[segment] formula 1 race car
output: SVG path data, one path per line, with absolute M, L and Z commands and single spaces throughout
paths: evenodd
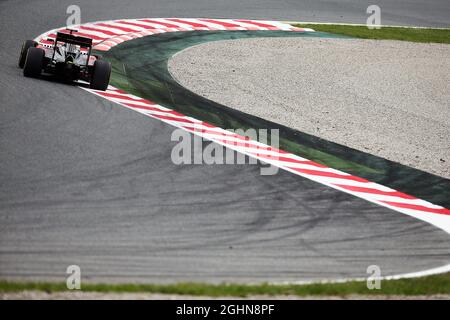
M 109 82 L 111 70 L 111 63 L 100 59 L 98 55 L 91 55 L 92 45 L 92 39 L 75 35 L 77 31 L 66 29 L 67 30 L 57 32 L 55 40 L 50 38 L 39 43 L 32 40 L 25 41 L 22 47 L 19 60 L 19 67 L 23 69 L 24 76 L 29 77 L 39 77 L 42 72 L 56 75 L 70 81 L 79 80 L 83 80 L 90 83 L 90 88 L 103 91 L 107 89 Z

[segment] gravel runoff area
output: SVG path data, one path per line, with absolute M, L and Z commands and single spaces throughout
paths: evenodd
M 354 39 L 294 38 L 260 38 L 219 41 L 194 46 L 176 54 L 169 62 L 169 71 L 178 82 L 195 93 L 222 104 L 316 136 L 450 179 L 450 45 Z

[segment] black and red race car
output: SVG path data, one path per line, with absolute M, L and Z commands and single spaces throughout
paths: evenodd
M 56 75 L 64 78 L 70 81 L 78 80 L 82 80 L 90 83 L 90 88 L 98 90 L 106 90 L 108 86 L 111 72 L 111 64 L 105 60 L 101 60 L 98 55 L 91 55 L 92 47 L 92 39 L 75 35 L 77 30 L 71 30 L 67 29 L 56 33 L 56 39 L 47 39 L 44 44 L 31 40 L 25 41 L 22 47 L 18 64 L 20 68 L 23 68 L 23 74 L 27 77 L 39 77 L 42 72 Z

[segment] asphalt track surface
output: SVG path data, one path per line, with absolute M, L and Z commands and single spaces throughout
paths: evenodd
M 25 79 L 16 65 L 21 41 L 65 24 L 64 11 L 70 2 L 36 1 L 2 1 L 0 5 L 0 62 L 2 70 L 0 81 L 0 277 L 34 280 L 51 279 L 62 280 L 68 265 L 75 264 L 81 266 L 83 280 L 128 282 L 225 281 L 245 282 L 260 281 L 291 281 L 364 276 L 368 265 L 379 264 L 384 275 L 411 272 L 442 266 L 450 261 L 447 234 L 425 223 L 281 171 L 276 176 L 260 176 L 258 167 L 253 165 L 219 166 L 176 166 L 170 161 L 172 128 L 158 121 L 144 117 L 69 85 L 42 80 Z M 81 2 L 83 21 L 150 16 L 194 16 L 290 19 L 300 20 L 292 9 L 297 3 L 276 1 L 269 5 L 225 1 L 218 5 L 207 1 L 189 2 L 166 2 L 155 7 L 146 1 L 115 1 L 98 3 Z M 322 15 L 315 20 L 336 20 L 336 7 L 327 11 L 311 1 L 310 6 Z M 422 24 L 408 10 L 396 23 Z M 449 21 L 443 14 L 444 1 L 436 6 L 435 21 Z M 416 5 L 411 5 L 417 16 L 426 17 Z M 432 23 L 432 13 L 426 22 Z

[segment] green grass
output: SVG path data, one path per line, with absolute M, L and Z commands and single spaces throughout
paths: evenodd
M 381 290 L 368 290 L 365 282 L 353 282 L 330 284 L 286 285 L 275 285 L 263 284 L 255 285 L 221 284 L 216 285 L 195 283 L 185 283 L 164 285 L 146 284 L 98 284 L 86 283 L 82 284 L 82 291 L 89 292 L 136 293 L 154 293 L 188 295 L 216 297 L 218 296 L 245 297 L 253 295 L 259 295 L 280 296 L 285 295 L 308 296 L 336 296 L 359 295 L 407 295 L 411 296 L 420 295 L 450 294 L 450 273 L 435 275 L 421 278 L 381 281 Z M 21 282 L 0 281 L 0 293 L 17 292 L 28 290 L 42 291 L 50 293 L 68 291 L 65 283 Z
M 300 27 L 311 28 L 317 31 L 349 36 L 358 38 L 369 39 L 399 40 L 406 41 L 428 43 L 443 43 L 450 44 L 450 29 L 431 29 L 395 27 L 383 27 L 380 29 L 369 29 L 365 26 L 332 25 L 324 24 L 294 24 L 295 26 Z

